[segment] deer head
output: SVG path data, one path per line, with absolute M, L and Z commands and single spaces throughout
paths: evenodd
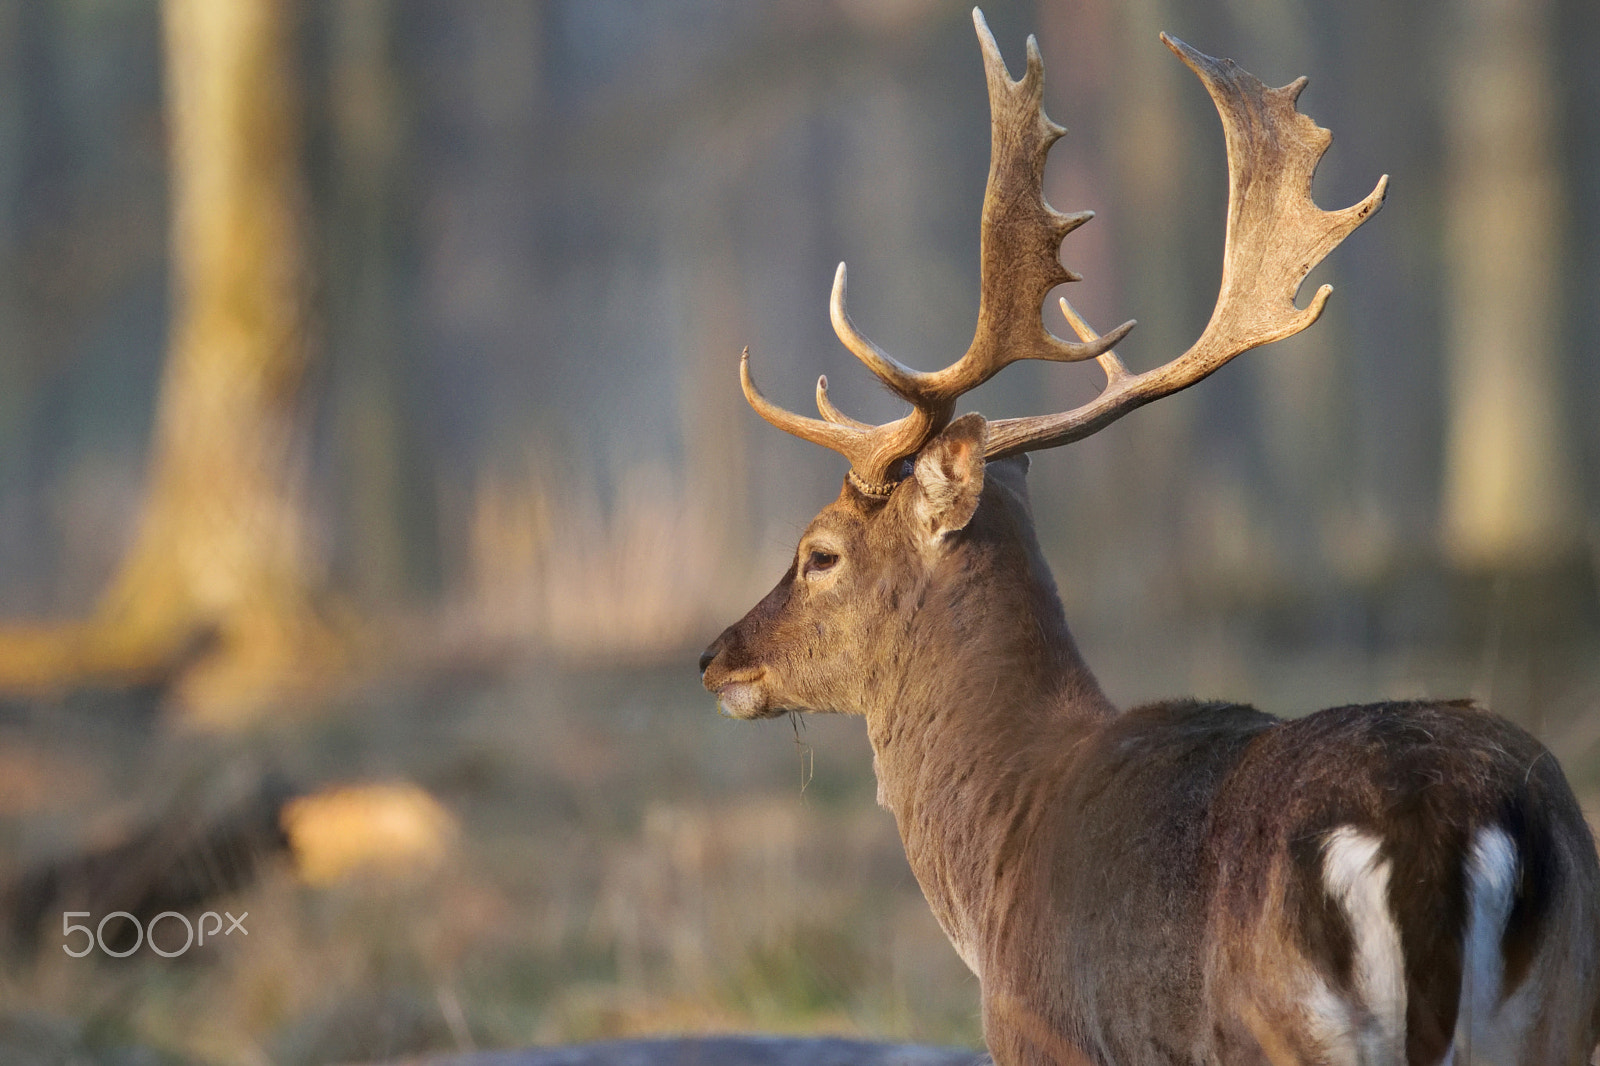
M 753 383 L 748 348 L 739 363 L 743 391 L 756 413 L 782 430 L 837 451 L 852 463 L 840 495 L 808 525 L 788 573 L 746 617 L 723 633 L 701 660 L 703 680 L 729 715 L 755 718 L 791 709 L 861 713 L 910 684 L 912 665 L 929 655 L 971 663 L 979 647 L 1018 675 L 1022 664 L 1044 673 L 1031 683 L 1048 684 L 1075 662 L 1048 573 L 1035 545 L 1020 464 L 999 462 L 1087 437 L 1134 408 L 1194 384 L 1249 348 L 1294 335 L 1318 319 L 1332 288 L 1324 284 L 1303 310 L 1294 303 L 1301 281 L 1338 243 L 1382 206 L 1387 177 L 1358 204 L 1332 213 L 1318 209 L 1309 196 L 1314 169 L 1332 138 L 1294 108 L 1306 78 L 1272 90 L 1228 60 L 1216 60 L 1163 33 L 1162 40 L 1203 82 L 1223 118 L 1230 177 L 1227 231 L 1220 296 L 1202 336 L 1179 357 L 1143 373 L 1132 373 L 1111 349 L 1135 326 L 1132 320 L 1099 337 L 1063 299 L 1060 308 L 1079 340 L 1064 340 L 1043 327 L 1040 305 L 1053 287 L 1079 278 L 1059 262 L 1061 240 L 1093 215 L 1059 213 L 1043 199 L 1042 176 L 1049 147 L 1066 132 L 1042 111 L 1043 68 L 1036 42 L 1028 38 L 1026 73 L 1013 81 L 980 12 L 974 11 L 992 106 L 992 158 L 982 213 L 980 305 L 976 332 L 964 356 L 940 371 L 911 370 L 860 333 L 846 311 L 846 269 L 840 263 L 832 290 L 831 317 L 838 337 L 886 386 L 912 406 L 906 416 L 883 425 L 862 424 L 832 405 L 825 376 L 816 385 L 817 418 L 798 415 L 769 402 Z M 988 421 L 976 413 L 954 418 L 957 399 L 1018 360 L 1098 361 L 1107 379 L 1096 399 L 1063 413 Z
M 1054 640 L 1024 643 L 1022 650 L 1051 661 L 1069 644 L 1051 582 L 1033 538 L 1025 485 L 1026 455 L 993 462 L 985 461 L 988 427 L 981 415 L 969 414 L 954 420 L 919 450 L 910 472 L 886 498 L 863 494 L 850 481 L 802 534 L 791 569 L 754 609 L 713 644 L 700 661 L 706 685 L 718 694 L 722 712 L 735 717 L 766 717 L 789 709 L 866 714 L 883 691 L 901 692 L 950 672 L 935 666 L 951 638 L 966 642 L 966 656 L 986 662 L 986 672 L 1006 668 L 1023 677 L 1003 629 L 977 630 L 981 618 L 1037 616 Z

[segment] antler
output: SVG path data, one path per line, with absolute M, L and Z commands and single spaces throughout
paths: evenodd
M 859 332 L 846 310 L 846 267 L 841 263 L 836 274 L 830 306 L 833 325 L 841 341 L 886 385 L 913 406 L 907 416 L 881 426 L 866 425 L 840 413 L 828 400 L 826 378 L 818 380 L 817 399 L 821 420 L 797 415 L 768 402 L 756 389 L 749 372 L 747 348 L 741 363 L 741 380 L 747 400 L 763 418 L 787 432 L 840 452 L 852 461 L 850 480 L 864 493 L 886 496 L 899 478 L 901 461 L 917 452 L 951 420 L 956 400 L 1017 359 L 1078 361 L 1101 356 L 1133 328 L 1131 321 L 1090 342 L 1071 342 L 1052 335 L 1043 325 L 1040 306 L 1051 287 L 1080 278 L 1059 263 L 1060 244 L 1066 235 L 1094 216 L 1091 211 L 1064 215 L 1045 202 L 1041 184 L 1048 148 L 1066 132 L 1047 118 L 1042 110 L 1043 66 L 1035 39 L 1027 38 L 1027 69 L 1022 80 L 1013 82 L 980 10 L 973 13 L 985 64 L 991 108 L 991 163 L 982 216 L 980 303 L 976 332 L 965 355 L 940 371 L 924 372 L 906 367 Z
M 746 398 L 761 416 L 782 430 L 840 452 L 852 461 L 851 483 L 868 495 L 887 496 L 902 475 L 903 460 L 917 452 L 952 419 L 956 400 L 1017 359 L 1077 361 L 1096 357 L 1107 374 L 1107 385 L 1096 399 L 1069 412 L 989 422 L 986 452 L 989 459 L 1064 444 L 1091 434 L 1139 406 L 1194 384 L 1246 350 L 1296 334 L 1318 320 L 1332 289 L 1324 284 L 1303 311 L 1293 303 L 1302 280 L 1332 249 L 1383 205 L 1387 174 L 1364 200 L 1340 211 L 1322 212 L 1310 198 L 1312 176 L 1332 136 L 1294 108 L 1307 78 L 1273 90 L 1229 60 L 1216 60 L 1163 33 L 1160 38 L 1201 79 L 1223 119 L 1230 178 L 1228 219 L 1221 288 L 1213 314 L 1200 338 L 1179 358 L 1139 375 L 1129 372 L 1111 349 L 1135 325 L 1131 320 L 1100 338 L 1065 302 L 1060 306 L 1081 342 L 1066 342 L 1044 329 L 1039 307 L 1050 288 L 1079 277 L 1061 265 L 1058 254 L 1062 238 L 1094 215 L 1059 213 L 1042 198 L 1042 177 L 1047 150 L 1065 131 L 1043 115 L 1043 69 L 1036 42 L 1028 37 L 1026 71 L 1021 81 L 1012 81 L 980 11 L 973 10 L 984 59 L 991 103 L 992 155 L 982 220 L 980 316 L 972 343 L 959 361 L 937 372 L 918 372 L 899 363 L 858 331 L 845 310 L 845 264 L 838 267 L 829 308 L 838 337 L 879 379 L 913 406 L 906 416 L 881 426 L 866 425 L 839 412 L 828 399 L 826 377 L 817 382 L 819 421 L 772 405 L 754 387 L 745 350 L 740 373 Z
M 1323 284 L 1303 311 L 1295 306 L 1294 298 L 1305 276 L 1349 234 L 1382 207 L 1388 180 L 1385 174 L 1365 199 L 1343 210 L 1328 212 L 1317 208 L 1310 195 L 1314 170 L 1331 141 L 1331 134 L 1297 111 L 1294 103 L 1308 81 L 1303 77 L 1273 90 L 1229 60 L 1216 60 L 1163 33 L 1160 38 L 1202 81 L 1216 105 L 1224 127 L 1230 176 L 1227 230 L 1220 296 L 1201 338 L 1175 360 L 1141 374 L 1130 374 L 1112 351 L 1100 358 L 1108 383 L 1097 399 L 1065 413 L 990 421 L 986 454 L 990 459 L 1065 444 L 1091 434 L 1139 406 L 1194 384 L 1242 352 L 1299 333 L 1318 319 L 1333 288 Z M 1063 298 L 1061 308 L 1077 334 L 1086 341 L 1096 336 Z

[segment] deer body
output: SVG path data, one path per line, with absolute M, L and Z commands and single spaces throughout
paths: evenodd
M 847 485 L 801 539 L 801 559 L 770 596 L 708 648 L 704 682 L 747 718 L 800 706 L 865 715 L 882 804 L 893 813 L 912 869 L 942 927 L 982 984 L 985 1036 L 998 1063 L 1439 1064 L 1456 1046 L 1456 1063 L 1586 1063 L 1600 1006 L 1600 878 L 1585 822 L 1553 758 L 1525 732 L 1465 703 L 1405 703 L 1334 709 L 1287 723 L 1243 705 L 1178 701 L 1116 712 L 1077 653 L 1032 530 L 1020 464 L 993 463 L 970 520 L 954 533 L 917 518 L 922 483 L 910 478 L 901 497 L 876 506 Z M 837 558 L 819 577 L 804 570 L 812 551 Z M 861 656 L 837 673 L 829 661 L 840 653 Z
M 1071 441 L 1143 403 L 1198 380 L 1243 350 L 1310 325 L 1327 290 L 1303 313 L 1291 301 L 1303 274 L 1381 201 L 1382 186 L 1358 208 L 1322 213 L 1309 200 L 1310 172 L 1327 139 L 1291 106 L 1299 84 L 1269 91 L 1238 69 L 1172 44 L 1216 98 L 1230 142 L 1230 223 L 1221 300 L 1206 333 L 1185 356 L 1145 374 L 1129 374 L 1109 348 L 1130 326 L 1099 339 L 1064 305 L 1081 344 L 1039 334 L 1037 303 L 1064 275 L 1055 246 L 1083 217 L 1058 215 L 1037 194 L 1044 153 L 1060 131 L 1037 110 L 1041 72 L 1031 39 L 1028 76 L 1012 83 L 979 17 L 997 131 L 984 219 L 984 298 L 978 337 L 961 361 L 932 375 L 906 369 L 858 334 L 843 308 L 843 267 L 835 283 L 834 320 L 842 340 L 914 409 L 886 427 L 870 427 L 836 411 L 818 382 L 819 422 L 768 404 L 741 365 L 746 397 L 768 421 L 849 455 L 853 468 L 839 496 L 808 525 L 784 579 L 701 657 L 702 679 L 728 715 L 752 719 L 800 709 L 865 716 L 882 804 L 893 813 L 912 869 L 939 923 L 981 984 L 985 1039 L 996 1062 L 1110 1066 L 1467 1066 L 1574 1066 L 1588 1061 L 1600 1035 L 1600 872 L 1588 827 L 1555 760 L 1527 733 L 1467 703 L 1396 703 L 1338 708 L 1288 722 L 1236 704 L 1177 701 L 1117 711 L 1078 654 L 1034 532 L 1026 488 L 1027 450 Z M 1099 359 L 1108 380 L 1100 399 L 1063 415 L 991 422 L 974 413 L 953 419 L 954 398 L 1016 358 Z M 994 210 L 1021 197 L 1029 210 Z

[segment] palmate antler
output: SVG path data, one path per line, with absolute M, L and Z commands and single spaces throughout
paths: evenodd
M 1161 40 L 1202 80 L 1222 117 L 1230 176 L 1227 232 L 1219 298 L 1202 336 L 1180 357 L 1145 373 L 1131 375 L 1112 351 L 1099 358 L 1108 383 L 1096 400 L 1060 414 L 990 421 L 987 454 L 990 459 L 1065 444 L 1091 434 L 1135 408 L 1198 382 L 1244 351 L 1294 335 L 1318 320 L 1333 289 L 1323 284 L 1303 311 L 1293 303 L 1302 280 L 1327 254 L 1382 206 L 1389 177 L 1384 174 L 1367 198 L 1343 210 L 1328 212 L 1317 208 L 1309 195 L 1315 169 L 1332 136 L 1294 108 L 1308 80 L 1304 77 L 1272 90 L 1230 60 L 1217 60 L 1164 33 Z M 1063 298 L 1062 311 L 1079 337 L 1088 340 L 1096 335 Z
M 757 390 L 749 373 L 748 350 L 740 366 L 745 395 L 757 412 L 778 428 L 838 451 L 852 461 L 851 482 L 868 495 L 887 495 L 897 479 L 901 460 L 916 453 L 951 420 L 956 400 L 1019 358 L 1081 361 L 1103 354 L 1133 327 L 1132 321 L 1093 342 L 1077 343 L 1059 339 L 1044 328 L 1039 310 L 1045 296 L 1056 285 L 1079 278 L 1060 264 L 1059 251 L 1063 237 L 1092 217 L 1092 212 L 1063 215 L 1043 200 L 1042 179 L 1048 149 L 1065 131 L 1047 118 L 1042 111 L 1043 67 L 1036 43 L 1029 37 L 1027 70 L 1022 80 L 1013 82 L 981 13 L 973 12 L 985 62 L 992 117 L 992 152 L 980 239 L 982 264 L 979 318 L 972 344 L 960 360 L 938 372 L 920 372 L 906 367 L 857 331 L 845 307 L 846 271 L 843 263 L 838 267 L 831 299 L 832 322 L 841 341 L 892 390 L 913 405 L 910 414 L 882 426 L 867 425 L 842 414 L 828 401 L 826 378 L 819 379 L 816 397 L 822 420 L 797 415 L 770 403 Z
M 751 407 L 776 427 L 839 452 L 851 460 L 850 483 L 867 495 L 887 496 L 902 475 L 903 460 L 914 455 L 951 421 L 956 400 L 1019 358 L 1074 362 L 1097 357 L 1108 377 L 1098 398 L 1069 412 L 989 422 L 987 456 L 993 458 L 1064 444 L 1089 435 L 1137 407 L 1197 382 L 1245 350 L 1299 333 L 1319 317 L 1332 288 L 1324 284 L 1304 311 L 1293 302 L 1303 278 L 1341 241 L 1383 204 L 1387 175 L 1364 201 L 1340 211 L 1324 212 L 1310 200 L 1311 177 L 1332 136 L 1294 108 L 1306 78 L 1273 90 L 1233 63 L 1204 55 L 1164 33 L 1161 39 L 1201 78 L 1223 118 L 1230 178 L 1229 209 L 1221 291 L 1209 324 L 1194 345 L 1178 358 L 1143 374 L 1131 374 L 1110 349 L 1135 325 L 1131 320 L 1099 338 L 1065 302 L 1061 306 L 1081 342 L 1064 341 L 1043 328 L 1040 305 L 1051 287 L 1079 278 L 1059 263 L 1062 238 L 1094 215 L 1059 213 L 1043 199 L 1042 178 L 1048 148 L 1064 133 L 1042 111 L 1043 68 L 1035 40 L 1028 38 L 1026 74 L 1013 82 L 980 11 L 974 9 L 974 20 L 983 53 L 991 103 L 992 157 L 982 217 L 979 320 L 973 340 L 963 357 L 939 372 L 908 369 L 858 332 L 845 309 L 845 265 L 839 264 L 831 301 L 832 322 L 842 342 L 892 390 L 913 405 L 910 414 L 882 426 L 867 425 L 840 413 L 828 399 L 826 377 L 817 382 L 819 420 L 794 414 L 767 401 L 752 383 L 747 349 L 740 365 L 743 388 Z

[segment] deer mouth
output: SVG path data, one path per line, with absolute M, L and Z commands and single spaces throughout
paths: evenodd
M 746 674 L 729 678 L 716 686 L 714 691 L 718 699 L 718 711 L 726 717 L 741 719 L 753 719 L 771 716 L 778 712 L 769 706 L 769 696 L 765 685 L 766 671 L 763 667 Z

